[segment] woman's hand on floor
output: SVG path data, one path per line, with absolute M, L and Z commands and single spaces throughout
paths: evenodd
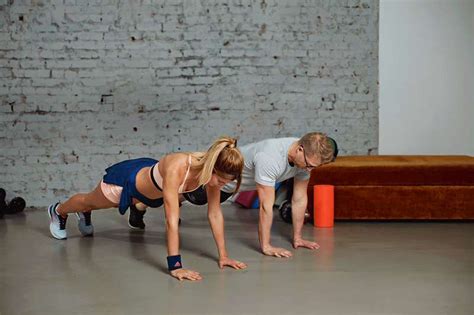
M 189 280 L 194 281 L 203 279 L 202 278 L 202 276 L 198 272 L 186 269 L 176 269 L 169 272 L 174 277 L 181 281 L 184 280 Z
M 221 269 L 227 266 L 231 267 L 235 269 L 243 269 L 247 268 L 247 265 L 245 263 L 226 257 L 224 257 L 219 259 L 219 266 Z

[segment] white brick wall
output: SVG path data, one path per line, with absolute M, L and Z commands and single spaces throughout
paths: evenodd
M 25 197 L 31 206 L 44 206 L 51 202 L 94 187 L 108 165 L 124 159 L 143 156 L 158 157 L 172 151 L 206 149 L 215 137 L 226 134 L 239 137 L 242 144 L 269 137 L 299 135 L 316 130 L 327 132 L 337 139 L 344 154 L 376 154 L 378 143 L 378 0 L 343 0 L 339 1 L 313 0 L 153 1 L 94 1 L 78 0 L 56 1 L 8 0 L 0 3 L 0 186 Z

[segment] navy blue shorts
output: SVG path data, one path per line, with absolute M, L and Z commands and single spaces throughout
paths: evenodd
M 119 212 L 123 215 L 132 203 L 132 199 L 135 198 L 149 207 L 160 207 L 163 203 L 163 198 L 155 199 L 150 199 L 141 194 L 136 188 L 136 175 L 143 167 L 150 167 L 157 163 L 158 160 L 147 158 L 137 158 L 139 159 L 126 160 L 113 165 L 106 169 L 106 173 L 103 178 L 104 183 L 121 186 L 123 188 L 120 199 L 119 206 Z

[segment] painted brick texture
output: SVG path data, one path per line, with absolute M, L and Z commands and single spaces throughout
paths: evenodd
M 270 137 L 299 136 L 310 131 L 324 131 L 337 138 L 342 154 L 376 154 L 378 143 L 378 1 L 341 0 L 219 1 L 173 0 L 163 1 L 0 0 L 0 186 L 27 199 L 29 206 L 44 206 L 56 200 L 62 200 L 73 193 L 92 189 L 100 179 L 106 166 L 124 159 L 146 156 L 158 158 L 171 151 L 205 150 L 215 137 L 225 134 L 238 137 L 242 144 Z

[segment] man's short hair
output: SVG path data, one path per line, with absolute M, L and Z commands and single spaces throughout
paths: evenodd
M 321 164 L 325 164 L 334 161 L 337 156 L 338 152 L 338 147 L 336 141 L 323 133 L 317 132 L 312 132 L 305 135 L 298 141 L 299 145 L 303 146 L 305 151 L 308 156 L 315 156 L 319 158 Z

